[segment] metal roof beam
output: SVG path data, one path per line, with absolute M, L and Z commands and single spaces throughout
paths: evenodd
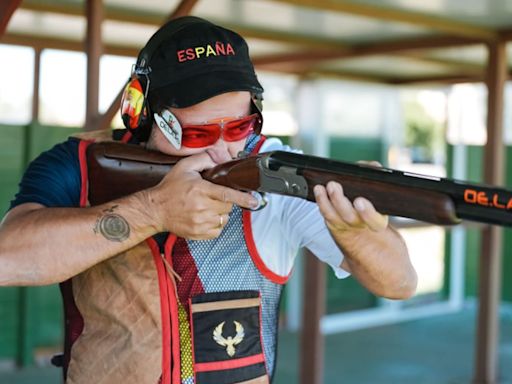
M 386 82 L 391 85 L 408 85 L 429 84 L 433 84 L 437 85 L 444 84 L 472 83 L 476 83 L 484 81 L 484 75 L 472 75 L 450 74 L 446 75 L 424 76 L 419 76 L 407 78 L 396 78 L 398 77 L 389 78 Z
M 0 38 L 4 34 L 10 19 L 15 10 L 17 9 L 21 2 L 21 0 L 6 0 L 0 3 Z
M 452 35 L 467 37 L 485 41 L 496 40 L 499 38 L 499 33 L 493 30 L 454 20 L 412 11 L 406 11 L 390 7 L 379 6 L 372 4 L 355 3 L 351 1 L 341 0 L 273 0 L 273 1 L 295 6 L 300 6 L 320 11 L 327 11 L 354 15 L 388 21 L 404 23 L 427 28 Z
M 105 19 L 120 21 L 129 22 L 158 26 L 165 22 L 166 16 L 160 13 L 150 13 L 145 11 L 135 10 L 128 10 L 123 8 L 104 5 L 104 15 Z M 47 12 L 75 16 L 86 16 L 82 4 L 75 2 L 65 2 L 50 0 L 43 2 L 35 0 L 24 0 L 19 8 L 39 12 Z
M 457 71 L 462 74 L 482 75 L 485 70 L 485 65 L 466 61 L 448 59 L 433 57 L 424 52 L 407 51 L 402 53 L 397 53 L 396 56 L 402 57 L 414 60 L 418 62 L 434 64 L 445 66 Z
M 323 77 L 330 78 L 334 78 L 346 80 L 351 80 L 360 82 L 377 83 L 388 83 L 390 79 L 388 76 L 382 76 L 363 73 L 359 73 L 351 71 L 337 70 L 315 69 L 314 67 L 297 65 L 288 63 L 284 64 L 274 64 L 260 66 L 256 66 L 257 71 L 267 71 L 290 74 L 298 76 L 302 78 L 319 78 Z
M 56 49 L 73 51 L 84 52 L 84 45 L 83 41 L 74 40 L 70 40 L 54 37 L 35 36 L 15 33 L 7 33 L 2 37 L 0 39 L 0 43 L 5 44 L 28 46 L 37 49 Z M 123 56 L 136 57 L 140 48 L 128 47 L 122 45 L 106 44 L 103 48 L 103 53 L 107 54 Z
M 455 37 L 440 36 L 442 37 L 433 37 L 410 39 L 399 41 L 393 41 L 354 45 L 338 51 L 331 50 L 313 51 L 309 50 L 291 53 L 281 54 L 264 55 L 253 58 L 253 62 L 257 65 L 272 64 L 292 62 L 296 63 L 301 62 L 313 62 L 321 60 L 329 60 L 385 54 L 390 54 L 407 51 L 422 49 L 437 48 L 478 44 L 479 40 L 472 40 Z
M 349 58 L 367 55 L 388 54 L 394 54 L 399 56 L 410 57 L 423 61 L 446 65 L 466 74 L 481 79 L 484 67 L 476 64 L 440 59 L 431 58 L 416 50 L 417 46 L 409 45 L 404 42 L 400 43 L 387 43 L 394 46 L 392 51 L 374 51 L 368 46 L 358 52 L 357 48 L 351 50 L 347 48 L 334 54 L 330 51 L 326 53 L 328 59 Z M 300 75 L 310 70 L 310 64 L 319 59 L 314 52 L 309 51 L 305 53 L 279 55 L 254 56 L 253 60 L 258 70 L 267 70 Z M 48 48 L 83 52 L 83 43 L 79 41 L 66 40 L 52 37 L 36 37 L 20 34 L 8 33 L 0 39 L 1 43 L 26 46 L 42 49 Z M 107 54 L 133 57 L 137 56 L 139 49 L 115 44 L 105 44 L 103 52 Z M 348 78 L 356 80 L 375 82 L 386 82 L 390 79 L 377 76 L 371 76 L 345 72 L 340 75 L 337 71 L 336 77 Z M 459 40 L 443 40 L 437 41 L 430 40 L 431 48 L 437 48 L 441 44 L 449 47 L 451 42 L 455 45 L 461 44 Z M 328 76 L 327 72 L 319 70 L 315 73 L 324 73 Z M 428 42 L 423 42 L 424 47 L 429 47 Z M 439 78 L 441 82 L 445 82 L 444 76 Z M 464 44 L 471 44 L 465 40 Z M 449 74 L 449 78 L 454 77 Z
M 303 34 L 292 33 L 280 30 L 272 29 L 265 29 L 224 22 L 217 22 L 228 29 L 232 29 L 246 38 L 252 38 L 283 43 L 288 43 L 309 46 L 313 46 L 319 48 L 329 48 L 340 49 L 348 45 L 336 39 L 312 36 Z M 165 18 L 161 14 L 145 12 L 139 12 L 131 11 L 117 7 L 111 7 L 105 6 L 104 14 L 106 20 L 125 22 L 155 26 L 161 26 Z M 43 3 L 32 0 L 24 0 L 20 8 L 32 11 L 57 13 L 76 16 L 84 16 L 83 8 L 76 4 L 70 3 L 62 3 L 49 0 Z M 187 0 L 187 7 L 191 10 L 192 2 L 196 4 L 197 0 Z M 210 21 L 216 22 L 215 18 Z

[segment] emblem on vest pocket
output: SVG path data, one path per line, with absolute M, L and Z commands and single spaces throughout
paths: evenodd
M 258 291 L 232 291 L 201 294 L 190 298 L 190 316 L 195 380 L 196 384 L 214 384 L 256 382 L 264 384 L 269 382 L 261 337 L 261 298 Z
M 226 347 L 226 353 L 232 358 L 235 354 L 235 346 L 239 344 L 243 341 L 245 335 L 243 326 L 239 322 L 235 321 L 233 322 L 235 326 L 236 331 L 236 335 L 233 337 L 229 336 L 226 338 L 223 337 L 223 328 L 225 320 L 214 329 L 213 334 L 213 339 L 221 346 Z

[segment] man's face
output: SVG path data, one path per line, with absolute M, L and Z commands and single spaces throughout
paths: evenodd
M 250 111 L 250 92 L 231 92 L 219 95 L 187 108 L 170 108 L 170 110 L 176 117 L 182 126 L 193 124 L 202 124 L 224 118 L 243 117 L 249 115 Z M 151 148 L 170 155 L 187 156 L 207 151 L 211 157 L 215 162 L 220 163 L 227 161 L 237 156 L 238 153 L 244 149 L 246 138 L 238 141 L 230 142 L 224 141 L 222 136 L 213 144 L 205 147 L 197 148 L 190 148 L 182 146 L 180 149 L 176 149 L 165 137 L 158 127 L 154 124 L 147 146 Z

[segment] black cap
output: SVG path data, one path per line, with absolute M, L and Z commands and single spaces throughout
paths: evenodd
M 149 87 L 149 100 L 151 107 L 155 107 L 152 100 L 159 100 L 165 102 L 165 106 L 180 108 L 191 106 L 214 96 L 231 91 L 248 91 L 259 96 L 263 93 L 263 89 L 256 76 L 253 65 L 250 59 L 247 43 L 239 34 L 197 17 L 187 16 L 169 21 L 153 35 L 139 55 L 135 71 L 139 74 L 147 74 L 150 82 Z

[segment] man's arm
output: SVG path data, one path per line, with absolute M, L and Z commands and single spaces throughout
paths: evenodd
M 202 179 L 199 172 L 215 165 L 208 155 L 205 153 L 182 160 L 156 187 L 98 206 L 86 208 L 46 208 L 40 204 L 26 203 L 12 209 L 5 217 L 0 226 L 0 286 L 11 285 L 41 285 L 63 281 L 106 259 L 130 248 L 156 233 L 168 231 L 182 237 L 197 239 L 207 239 L 217 237 L 221 231 L 219 216 L 223 215 L 223 223 L 227 222 L 233 203 L 245 207 L 252 207 L 257 203 L 252 196 L 232 189 L 212 184 Z
M 389 225 L 387 216 L 382 215 L 376 211 L 371 202 L 363 198 L 356 198 L 353 205 L 344 195 L 341 185 L 331 181 L 326 187 L 316 186 L 314 192 L 320 210 L 333 237 L 345 256 L 341 267 L 350 272 L 370 291 L 379 296 L 394 299 L 405 299 L 411 297 L 415 292 L 417 284 L 417 276 L 409 258 L 407 247 L 399 234 Z

